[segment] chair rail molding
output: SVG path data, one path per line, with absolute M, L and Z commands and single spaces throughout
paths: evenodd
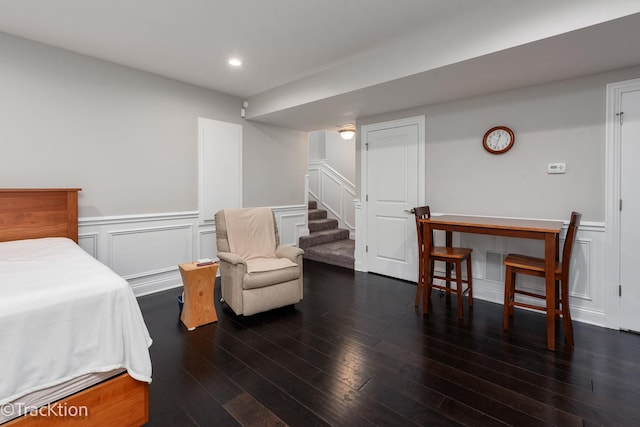
M 182 279 L 178 268 L 179 264 L 202 258 L 217 259 L 215 224 L 208 223 L 202 224 L 199 211 L 180 212 L 79 218 L 79 245 L 88 253 L 112 269 L 129 283 L 136 296 L 144 295 L 182 286 Z M 290 205 L 272 207 L 275 215 L 282 245 L 296 246 L 299 238 L 306 230 L 307 205 Z
M 329 218 L 337 219 L 340 228 L 344 228 L 349 230 L 351 239 L 355 239 L 356 228 L 355 209 L 355 185 L 329 165 L 326 160 L 309 160 L 308 171 L 308 193 L 311 199 L 317 201 L 322 208 L 327 210 Z

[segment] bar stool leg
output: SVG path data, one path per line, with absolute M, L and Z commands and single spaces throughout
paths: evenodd
M 456 274 L 457 298 L 458 318 L 463 320 L 463 287 L 461 269 L 461 262 L 456 262 Z
M 505 276 L 504 301 L 503 312 L 503 328 L 506 332 L 509 327 L 509 322 L 511 306 L 512 294 L 512 283 L 514 279 L 514 275 L 511 270 L 509 266 L 506 267 Z
M 472 272 L 471 259 L 469 256 L 466 261 L 467 265 L 467 275 L 468 297 L 468 304 L 471 309 L 473 306 L 473 298 L 472 277 Z
M 423 253 L 419 253 L 418 273 L 417 288 L 415 300 L 415 305 L 417 308 L 420 304 L 421 293 L 424 291 L 424 284 L 425 280 L 424 271 L 424 264 Z

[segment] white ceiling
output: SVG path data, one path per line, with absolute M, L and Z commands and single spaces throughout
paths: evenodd
M 0 5 L 0 31 L 230 94 L 249 101 L 248 119 L 306 130 L 330 128 L 365 116 L 640 64 L 640 0 L 631 0 L 363 0 L 1 0 Z M 245 65 L 233 70 L 226 62 L 230 56 L 241 56 Z

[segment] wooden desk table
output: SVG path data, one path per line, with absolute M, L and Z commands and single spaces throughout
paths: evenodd
M 508 237 L 544 240 L 545 265 L 546 313 L 547 335 L 547 349 L 555 351 L 555 313 L 556 299 L 554 273 L 555 264 L 559 256 L 559 238 L 561 229 L 564 221 L 525 220 L 521 219 L 455 215 L 442 215 L 433 217 L 419 221 L 423 222 L 424 242 L 425 247 L 424 256 L 424 265 L 429 267 L 429 260 L 431 244 L 431 230 L 446 230 L 446 246 L 452 246 L 452 232 L 472 233 Z M 428 294 L 423 291 L 423 313 L 428 303 Z

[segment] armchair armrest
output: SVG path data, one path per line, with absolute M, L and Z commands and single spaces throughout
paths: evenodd
M 288 258 L 293 262 L 297 262 L 297 257 L 303 255 L 305 251 L 297 247 L 291 246 L 278 246 L 276 249 L 276 257 L 281 258 Z
M 244 266 L 245 262 L 239 255 L 233 253 L 227 252 L 218 252 L 217 255 L 220 260 L 223 261 L 227 262 L 233 265 L 243 264 Z

